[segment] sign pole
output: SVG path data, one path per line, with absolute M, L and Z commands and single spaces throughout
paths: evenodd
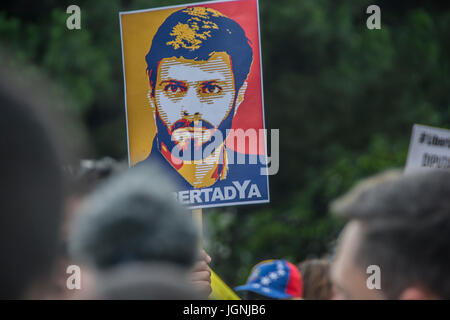
M 232 289 L 210 268 L 211 274 L 211 284 L 212 292 L 210 298 L 218 300 L 241 300 Z M 192 212 L 194 223 L 198 228 L 200 233 L 199 240 L 199 247 L 201 251 L 203 249 L 202 234 L 202 208 L 198 209 L 193 209 Z
M 199 209 L 193 209 L 192 212 L 193 217 L 195 225 L 197 225 L 197 226 L 199 230 L 199 245 L 200 249 L 203 249 L 202 235 L 203 231 L 202 226 L 202 210 L 201 208 Z

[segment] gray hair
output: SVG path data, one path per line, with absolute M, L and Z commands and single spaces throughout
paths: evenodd
M 185 271 L 170 264 L 158 263 L 144 264 L 129 264 L 111 269 L 99 275 L 96 290 L 97 299 L 116 300 L 194 300 L 205 299 L 195 289 L 189 281 Z
M 157 168 L 146 165 L 130 168 L 124 173 L 107 181 L 85 201 L 72 228 L 69 240 L 69 250 L 72 256 L 82 262 L 102 270 L 127 262 L 165 262 L 188 268 L 194 263 L 197 251 L 197 231 L 188 212 L 178 205 L 172 193 L 174 189 L 166 177 L 159 172 Z
M 450 299 L 450 278 L 447 273 L 450 268 L 450 172 L 441 170 L 428 170 L 404 175 L 399 171 L 391 170 L 364 181 L 359 184 L 346 195 L 332 203 L 331 210 L 343 217 L 361 222 L 363 229 L 363 236 L 355 258 L 358 264 L 365 269 L 369 265 L 374 264 L 380 266 L 382 273 L 382 289 L 388 299 L 398 298 L 402 291 L 409 286 L 417 286 L 430 291 L 445 299 Z

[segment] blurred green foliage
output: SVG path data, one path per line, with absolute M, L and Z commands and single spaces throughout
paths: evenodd
M 373 1 L 359 0 L 328 1 L 324 0 L 260 0 L 266 127 L 280 129 L 280 172 L 270 178 L 271 204 L 262 206 L 245 206 L 205 210 L 205 232 L 207 249 L 213 258 L 212 268 L 232 286 L 244 282 L 252 266 L 263 259 L 285 258 L 295 263 L 303 259 L 327 254 L 343 225 L 330 214 L 328 204 L 361 178 L 390 167 L 402 167 L 406 159 L 412 125 L 416 123 L 449 128 L 450 116 L 450 16 L 449 5 L 444 2 L 418 1 L 377 1 L 382 13 L 382 30 L 367 30 L 366 25 L 366 9 Z M 186 3 L 180 0 L 152 1 L 147 0 L 69 1 L 46 0 L 37 2 L 3 0 L 0 15 L 0 46 L 9 48 L 19 63 L 37 65 L 69 91 L 76 103 L 76 111 L 88 128 L 92 144 L 91 157 L 110 156 L 117 158 L 126 158 L 126 140 L 121 53 L 118 12 L 123 11 Z M 66 9 L 69 4 L 78 4 L 82 12 L 82 30 L 70 31 L 65 27 Z

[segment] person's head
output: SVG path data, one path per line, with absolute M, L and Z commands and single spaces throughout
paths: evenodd
M 82 203 L 84 198 L 95 190 L 100 185 L 112 176 L 120 173 L 126 170 L 129 166 L 123 161 L 117 161 L 109 157 L 105 157 L 99 160 L 89 159 L 80 160 L 76 166 L 71 166 L 67 167 L 64 173 L 68 182 L 68 195 L 66 201 L 65 215 L 63 223 L 63 238 L 65 241 L 68 230 L 68 227 L 71 223 L 74 214 Z
M 447 238 L 450 231 L 450 171 L 429 171 L 403 175 L 400 171 L 387 171 L 361 183 L 343 197 L 333 203 L 331 210 L 350 220 L 341 236 L 335 258 L 331 268 L 331 275 L 336 298 L 371 299 L 405 299 L 450 298 L 450 281 L 447 273 L 450 268 L 450 243 Z M 377 286 L 377 276 L 380 281 Z
M 79 212 L 72 227 L 69 239 L 69 250 L 75 260 L 100 270 L 105 270 L 118 265 L 133 262 L 163 262 L 172 263 L 184 268 L 190 268 L 193 264 L 197 255 L 197 246 L 198 234 L 189 215 L 175 200 L 172 193 L 173 189 L 164 175 L 151 166 L 139 166 L 129 169 L 123 174 L 113 177 L 87 198 Z
M 49 126 L 58 119 L 53 117 L 57 110 L 55 110 L 56 100 L 47 86 L 47 82 L 38 75 L 30 75 L 9 65 L 6 56 L 0 52 L 0 154 L 0 221 L 0 298 L 5 299 L 27 298 L 27 291 L 43 278 L 47 277 L 56 254 L 59 242 L 58 235 L 62 208 L 63 188 L 61 166 L 62 153 L 54 138 L 55 133 L 65 137 L 65 133 Z
M 203 298 L 192 286 L 192 285 L 187 279 L 186 271 L 170 264 L 131 264 L 114 268 L 103 273 L 97 279 L 95 294 L 95 298 L 109 300 L 198 300 Z
M 331 299 L 332 293 L 332 286 L 329 274 L 329 261 L 324 259 L 313 259 L 309 260 L 306 260 L 302 262 L 297 266 L 302 276 L 303 284 L 303 298 L 306 300 L 326 300 Z
M 146 58 L 150 89 L 149 100 L 154 109 L 159 141 L 171 152 L 175 149 L 182 158 L 184 149 L 191 148 L 194 143 L 204 149 L 213 134 L 218 130 L 224 139 L 239 105 L 243 100 L 247 85 L 246 80 L 249 73 L 253 58 L 252 50 L 244 31 L 238 23 L 213 9 L 204 7 L 190 7 L 172 13 L 162 24 L 155 35 Z M 200 134 L 194 138 L 194 126 Z
M 51 299 L 69 299 L 78 297 L 80 293 L 78 290 L 67 290 L 66 282 L 68 277 L 67 268 L 72 262 L 69 256 L 67 245 L 70 228 L 77 213 L 85 198 L 103 183 L 110 177 L 121 172 L 125 171 L 128 166 L 124 161 L 120 162 L 108 157 L 97 160 L 91 159 L 80 160 L 77 164 L 66 166 L 63 171 L 63 173 L 68 185 L 67 190 L 67 195 L 64 204 L 60 232 L 60 248 L 56 262 L 50 279 L 46 279 L 45 296 Z M 84 269 L 82 281 L 89 279 Z M 84 294 L 86 285 L 82 284 Z
M 126 170 L 129 166 L 124 162 L 118 161 L 109 157 L 105 157 L 99 160 L 91 159 L 86 159 L 80 160 L 78 166 L 68 167 L 65 173 L 68 177 L 69 183 L 69 195 L 79 198 L 82 198 L 92 192 L 100 184 L 113 175 L 120 173 Z
M 246 284 L 235 288 L 235 291 L 239 292 L 242 298 L 247 300 L 270 299 L 298 299 L 302 298 L 302 278 L 300 273 L 296 266 L 285 260 L 267 260 L 261 262 L 254 266 L 251 272 Z

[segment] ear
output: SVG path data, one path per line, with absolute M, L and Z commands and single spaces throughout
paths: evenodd
M 234 113 L 235 116 L 236 114 L 238 109 L 241 103 L 243 102 L 245 94 L 248 84 L 248 82 L 246 81 L 244 81 L 240 89 L 239 88 L 238 94 L 236 98 L 236 103 Z

